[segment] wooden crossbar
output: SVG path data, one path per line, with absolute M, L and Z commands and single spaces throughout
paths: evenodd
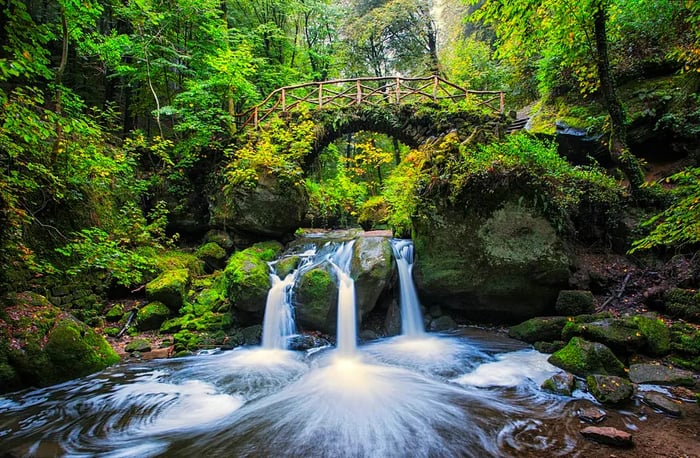
M 363 104 L 376 105 L 382 103 L 400 104 L 412 101 L 436 101 L 447 100 L 455 102 L 462 100 L 473 100 L 477 106 L 484 106 L 496 113 L 504 114 L 505 96 L 504 91 L 477 91 L 465 89 L 438 76 L 417 78 L 389 77 L 368 77 L 352 79 L 344 79 L 306 83 L 280 88 L 272 92 L 260 103 L 235 116 L 240 127 L 252 126 L 258 128 L 262 122 L 276 112 L 286 113 L 298 107 L 305 106 L 310 109 L 319 109 L 330 106 L 341 108 L 346 106 Z

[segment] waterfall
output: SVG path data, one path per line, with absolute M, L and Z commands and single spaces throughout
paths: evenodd
M 270 277 L 272 285 L 268 293 L 264 316 L 262 336 L 262 347 L 265 349 L 281 349 L 283 350 L 287 348 L 287 338 L 291 335 L 295 333 L 295 324 L 292 309 L 291 295 L 292 289 L 295 279 L 293 274 L 288 274 L 283 281 L 275 273 L 271 273 Z
M 406 336 L 417 337 L 422 337 L 425 333 L 422 314 L 420 308 L 420 304 L 412 277 L 413 263 L 413 244 L 411 240 L 391 239 L 391 245 L 396 261 L 399 274 L 400 294 L 400 302 L 402 321 L 402 334 Z
M 264 315 L 262 335 L 262 349 L 278 349 L 285 350 L 287 346 L 287 339 L 296 332 L 292 301 L 292 291 L 300 271 L 308 266 L 316 252 L 315 248 L 304 251 L 298 255 L 301 259 L 297 268 L 282 280 L 276 273 L 274 267 L 276 262 L 269 263 L 271 270 L 270 277 L 271 287 L 268 293 Z
M 354 241 L 343 243 L 336 252 L 329 256 L 329 261 L 334 267 L 339 279 L 338 290 L 337 342 L 337 347 L 338 351 L 341 356 L 352 356 L 356 353 L 357 339 L 357 319 L 354 281 L 350 276 L 350 266 L 352 257 Z

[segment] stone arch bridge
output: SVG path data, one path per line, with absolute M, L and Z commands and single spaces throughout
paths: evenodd
M 505 105 L 505 93 L 501 91 L 482 91 L 468 90 L 437 76 L 413 78 L 395 77 L 368 77 L 308 83 L 280 88 L 272 92 L 266 99 L 236 116 L 239 130 L 264 128 L 275 115 L 292 120 L 295 112 L 305 111 L 310 113 L 313 121 L 319 125 L 315 148 L 316 153 L 335 140 L 348 133 L 365 130 L 387 134 L 415 149 L 428 139 L 452 131 L 459 131 L 466 124 L 473 126 L 502 118 Z

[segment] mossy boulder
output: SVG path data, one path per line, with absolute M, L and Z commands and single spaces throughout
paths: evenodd
M 170 314 L 170 309 L 165 304 L 155 301 L 146 305 L 139 310 L 136 317 L 138 329 L 142 331 L 159 329 L 163 322 L 166 321 Z
M 594 297 L 591 291 L 573 290 L 563 290 L 559 292 L 556 302 L 555 307 L 556 312 L 561 315 L 572 316 L 584 314 L 589 314 L 594 312 Z
M 630 318 L 631 322 L 636 325 L 645 340 L 645 352 L 653 356 L 662 356 L 668 354 L 671 349 L 671 332 L 667 325 L 661 320 L 655 317 L 644 316 L 643 315 Z
M 126 344 L 124 350 L 128 353 L 139 352 L 139 353 L 151 351 L 152 347 L 150 341 L 143 339 L 136 339 Z
M 628 400 L 632 395 L 634 391 L 632 384 L 626 379 L 618 376 L 602 375 L 597 374 L 586 377 L 586 384 L 590 392 L 599 402 L 607 404 L 616 404 Z
M 653 384 L 675 386 L 695 386 L 695 381 L 692 372 L 685 370 L 670 367 L 664 364 L 654 364 L 642 363 L 640 364 L 631 364 L 629 370 L 629 377 L 632 382 L 640 384 Z
M 575 321 L 568 322 L 562 331 L 562 339 L 567 340 L 575 336 L 583 337 L 588 340 L 601 343 L 612 349 L 616 354 L 623 355 L 627 355 L 639 351 L 645 344 L 645 340 L 636 324 L 630 320 L 624 319 L 607 318 L 586 323 L 582 323 Z
M 155 279 L 150 282 L 146 285 L 146 294 L 150 301 L 155 301 L 163 303 L 172 311 L 177 312 L 182 306 L 186 298 L 188 288 L 190 281 L 190 274 L 188 269 L 182 268 L 165 271 Z
M 510 328 L 508 333 L 510 337 L 530 343 L 534 343 L 540 341 L 555 341 L 561 339 L 562 330 L 569 320 L 567 317 L 559 316 L 552 316 L 550 317 L 538 317 L 532 318 Z
M 123 317 L 126 311 L 124 305 L 120 303 L 116 303 L 105 313 L 105 318 L 108 322 L 113 323 L 120 321 Z
M 235 231 L 259 237 L 279 238 L 292 235 L 301 224 L 306 214 L 308 206 L 308 196 L 303 183 L 295 184 L 280 180 L 270 175 L 259 176 L 257 184 L 252 188 L 241 186 L 232 187 L 230 193 L 222 193 L 218 192 L 209 196 L 210 204 L 210 226 L 215 227 L 232 227 Z
M 42 296 L 32 293 L 18 293 L 11 296 L 0 314 L 0 389 L 6 390 L 32 386 L 46 386 L 93 373 L 119 361 L 118 356 L 104 338 L 96 333 L 93 329 L 52 305 Z
M 208 242 L 197 249 L 195 253 L 198 258 L 203 261 L 206 267 L 209 272 L 220 269 L 224 267 L 227 254 L 224 248 L 214 242 Z
M 226 232 L 221 230 L 209 230 L 205 236 L 206 243 L 215 243 L 227 251 L 231 250 L 234 246 L 234 241 L 232 237 Z
M 551 355 L 547 360 L 552 364 L 576 375 L 584 377 L 595 374 L 623 376 L 625 373 L 624 366 L 607 346 L 597 342 L 591 342 L 579 337 L 573 337 L 565 347 Z
M 325 263 L 317 267 L 304 272 L 297 283 L 294 290 L 296 322 L 302 330 L 316 330 L 326 333 L 333 333 L 336 329 L 338 291 L 336 279 L 331 273 L 331 266 Z
M 283 279 L 297 269 L 301 261 L 301 257 L 296 255 L 281 258 L 276 264 L 275 269 L 276 273 L 279 278 Z
M 566 396 L 571 396 L 575 385 L 575 379 L 573 375 L 567 372 L 562 372 L 555 374 L 544 381 L 540 387 L 544 390 L 556 394 Z
M 689 324 L 679 322 L 672 325 L 670 329 L 671 333 L 671 345 L 673 350 L 684 355 L 693 356 L 700 356 L 700 329 L 697 328 Z
M 489 211 L 473 208 L 443 208 L 437 216 L 413 219 L 416 258 L 414 270 L 416 283 L 421 297 L 432 304 L 459 310 L 469 317 L 510 321 L 552 314 L 559 291 L 567 287 L 570 273 L 570 256 L 565 244 L 548 220 L 516 202 L 506 201 L 489 205 L 494 209 Z
M 224 283 L 227 296 L 234 307 L 240 310 L 262 314 L 266 303 L 267 294 L 270 287 L 270 270 L 267 263 L 275 259 L 282 250 L 282 245 L 277 242 L 265 242 L 256 244 L 242 251 L 234 253 L 230 258 L 224 271 Z
M 385 237 L 369 236 L 361 236 L 354 242 L 351 264 L 351 275 L 355 280 L 356 302 L 360 320 L 375 308 L 377 301 L 391 281 L 393 272 L 393 263 L 392 250 L 389 239 Z
M 674 288 L 667 291 L 664 295 L 664 305 L 666 312 L 673 316 L 681 318 L 696 323 L 700 323 L 700 292 L 696 290 Z

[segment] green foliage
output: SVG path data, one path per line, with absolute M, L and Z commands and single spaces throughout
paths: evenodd
M 633 243 L 629 253 L 661 246 L 667 246 L 679 249 L 697 244 L 700 240 L 700 168 L 690 168 L 666 178 L 667 182 L 676 185 L 670 192 L 673 197 L 673 203 L 665 210 L 642 223 L 642 228 L 651 228 L 651 233 Z
M 309 196 L 309 213 L 312 218 L 312 223 L 324 226 L 339 224 L 347 227 L 357 215 L 358 209 L 367 197 L 368 191 L 365 184 L 355 182 L 341 169 L 335 177 L 319 183 L 309 179 L 305 180 L 306 189 Z
M 417 189 L 423 176 L 421 172 L 425 159 L 419 152 L 412 150 L 396 168 L 387 180 L 384 188 L 383 195 L 389 207 L 387 221 L 396 236 L 410 236 L 412 227 L 411 219 L 414 214 L 419 198 Z

